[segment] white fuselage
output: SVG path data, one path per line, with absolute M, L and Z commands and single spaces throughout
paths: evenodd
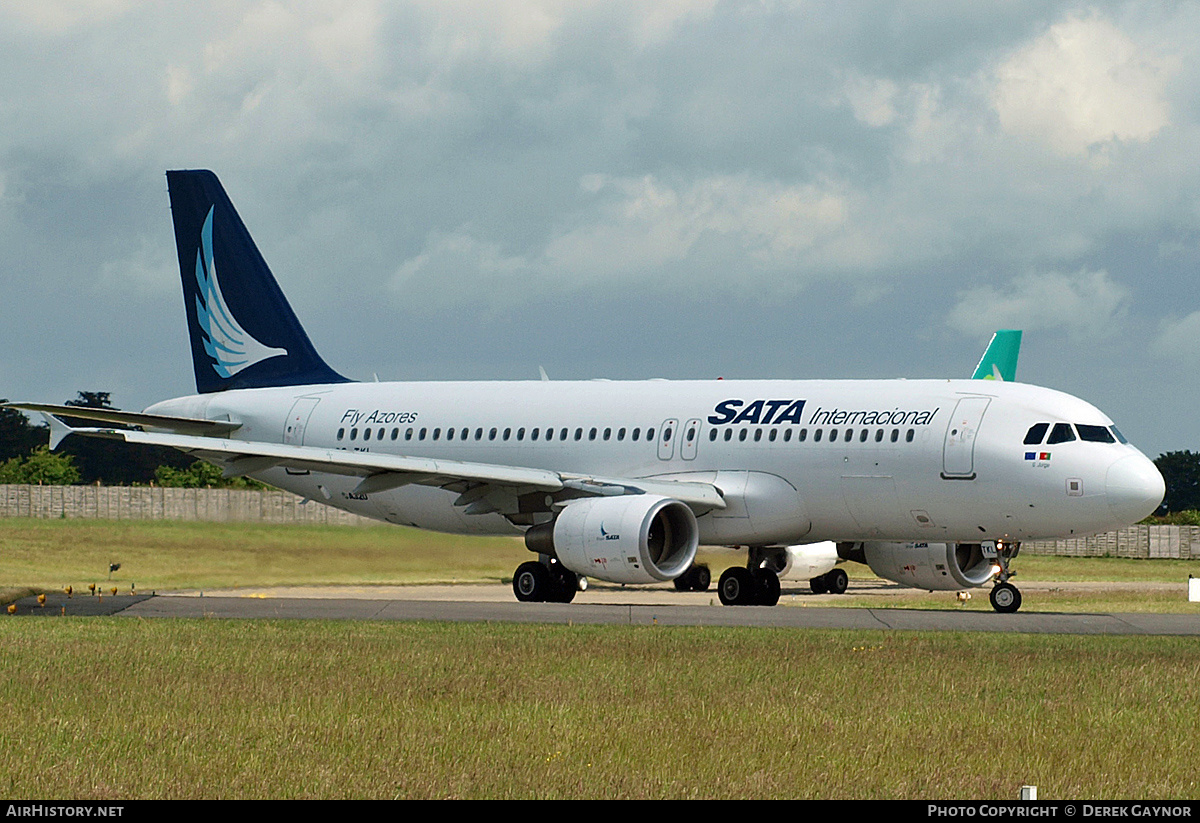
M 1075 536 L 1126 526 L 1151 513 L 1162 496 L 1162 478 L 1149 460 L 1130 444 L 1089 440 L 1025 444 L 1027 432 L 1038 423 L 1111 428 L 1113 422 L 1092 405 L 1064 393 L 1024 384 L 974 380 L 600 381 L 357 383 L 228 391 L 168 400 L 146 412 L 237 421 L 243 424 L 230 438 L 627 478 L 705 481 L 721 490 L 727 507 L 699 513 L 700 540 L 709 545 L 785 545 L 818 541 L 889 540 L 942 541 L 1021 540 Z M 499 514 L 466 514 L 455 492 L 414 484 L 370 494 L 353 493 L 361 478 L 273 468 L 252 476 L 316 501 L 390 522 L 455 533 L 519 534 L 523 529 Z

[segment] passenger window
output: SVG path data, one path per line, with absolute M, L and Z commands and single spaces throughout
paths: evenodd
M 640 427 L 635 427 L 632 431 L 631 439 L 635 442 L 639 440 L 640 434 Z
M 906 442 L 913 442 L 915 434 L 915 430 L 909 429 L 906 434 Z
M 724 437 L 725 441 L 731 441 L 733 431 L 730 427 L 725 429 Z
M 588 437 L 589 441 L 595 441 L 597 436 L 597 430 L 594 426 L 589 431 Z
M 522 427 L 517 429 L 517 441 L 523 441 L 525 436 L 525 429 Z
M 399 428 L 393 428 L 390 437 L 392 441 L 397 440 L 399 435 Z
M 441 431 L 440 427 L 433 429 L 432 439 L 437 442 L 440 438 Z
M 1097 425 L 1074 424 L 1081 440 L 1091 442 L 1111 443 L 1115 442 L 1112 434 L 1106 427 Z
M 357 439 L 358 433 L 358 428 L 352 428 L 350 434 L 350 438 L 352 441 Z
M 804 442 L 807 438 L 807 428 L 802 428 L 799 433 L 798 438 L 798 442 Z
M 884 430 L 879 429 L 876 431 L 875 442 L 882 442 L 884 437 Z
M 581 440 L 583 431 L 582 428 L 576 428 L 574 438 L 577 442 Z
M 820 442 L 822 439 L 822 430 L 817 428 L 814 432 L 814 436 L 813 438 L 814 442 Z
M 378 429 L 377 434 L 377 439 L 379 440 L 383 440 L 384 438 L 384 427 L 383 429 L 382 427 Z
M 747 438 L 748 430 L 744 428 L 739 431 L 739 441 L 744 442 Z
M 893 429 L 891 433 L 890 439 L 892 443 L 898 442 L 899 434 L 899 429 Z
M 559 438 L 560 440 L 565 441 L 568 439 L 568 429 L 564 427 L 560 429 Z
M 489 441 L 495 441 L 498 431 L 496 427 L 492 427 L 489 432 L 488 437 Z
M 1023 442 L 1026 445 L 1036 445 L 1042 442 L 1049 427 L 1049 423 L 1042 422 L 1034 424 L 1028 431 Z
M 863 429 L 860 434 L 860 439 L 859 437 L 860 442 L 866 442 L 868 438 L 869 434 L 868 429 Z
M 411 441 L 413 436 L 414 430 L 413 428 L 407 428 L 405 434 L 405 441 Z M 352 437 L 353 440 L 353 434 Z
M 831 429 L 829 436 L 829 442 L 837 442 L 838 438 L 838 429 Z
M 645 437 L 647 441 L 652 441 L 654 438 L 654 428 L 647 428 Z
M 853 429 L 847 429 L 845 434 L 844 441 L 850 443 L 853 438 Z
M 534 427 L 531 432 L 531 440 L 537 441 L 539 437 L 540 429 L 539 427 Z
M 342 440 L 345 434 L 345 427 L 338 429 L 336 437 L 337 440 L 340 441 Z
M 1053 428 L 1047 441 L 1048 445 L 1074 441 L 1076 437 L 1069 423 L 1056 423 Z
M 783 438 L 785 442 L 790 442 L 792 434 L 792 430 L 789 428 L 784 430 L 784 438 Z
M 368 428 L 363 430 L 363 441 L 367 441 L 371 439 L 371 430 Z
M 608 441 L 611 439 L 612 429 L 606 427 L 603 432 L 603 436 L 602 437 L 604 441 Z
M 617 434 L 617 438 L 618 442 L 622 442 L 625 438 L 626 434 L 626 429 L 623 427 L 618 430 Z
M 718 433 L 716 428 L 712 428 L 714 429 L 710 429 L 710 442 L 714 442 L 717 438 Z
M 756 429 L 754 433 L 754 442 L 760 442 L 762 437 L 762 429 Z
M 509 440 L 511 436 L 512 430 L 511 428 L 505 428 L 503 432 L 502 438 L 505 442 Z
M 772 428 L 769 433 L 769 441 L 773 442 L 777 439 L 778 431 L 776 428 Z

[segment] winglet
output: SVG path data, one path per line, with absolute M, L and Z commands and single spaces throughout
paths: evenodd
M 1015 376 L 1022 334 L 1022 330 L 998 330 L 994 334 L 971 379 L 999 380 L 1011 382 L 1015 380 Z
M 72 428 L 52 414 L 42 413 L 42 415 L 49 425 L 51 434 L 49 443 L 51 451 L 57 451 L 60 443 L 68 436 L 75 432 Z

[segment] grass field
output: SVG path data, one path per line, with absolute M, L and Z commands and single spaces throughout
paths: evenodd
M 288 622 L 89 620 L 0 620 L 1 701 L 6 721 L 0 729 L 0 793 L 6 797 L 83 798 L 818 798 L 1016 799 L 1021 784 L 1036 784 L 1041 798 L 1196 798 L 1200 649 L 1194 640 L 691 628 Z
M 1015 799 L 1022 784 L 1036 784 L 1043 799 L 1196 798 L 1200 730 L 1200 645 L 1193 639 L 756 629 L 290 621 L 209 621 L 0 618 L 0 794 L 7 797 L 121 799 L 148 798 L 816 798 Z M 237 585 L 505 579 L 527 554 L 518 541 L 450 538 L 398 529 L 0 520 L 0 584 L 14 589 L 105 581 L 109 560 L 123 563 L 115 578 L 140 590 Z M 1020 567 L 1031 580 L 1075 565 L 1085 577 L 1176 581 L 1187 570 L 1169 562 L 1031 558 Z

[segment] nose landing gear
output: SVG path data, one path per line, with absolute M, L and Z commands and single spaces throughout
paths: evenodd
M 1019 554 L 1020 544 L 1016 542 L 1010 543 L 1003 541 L 986 541 L 981 546 L 985 557 L 994 560 L 999 567 L 999 571 L 996 577 L 996 583 L 989 596 L 992 607 L 999 613 L 1014 613 L 1019 610 L 1022 600 L 1020 591 L 1008 580 L 1016 574 L 1010 570 L 1010 562 Z

